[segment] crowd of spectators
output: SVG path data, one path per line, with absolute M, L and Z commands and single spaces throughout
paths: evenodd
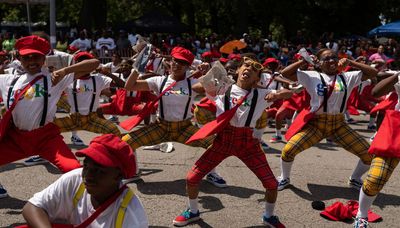
M 353 59 L 364 57 L 369 59 L 373 63 L 381 64 L 389 62 L 393 67 L 397 68 L 400 57 L 399 50 L 400 45 L 395 38 L 388 38 L 370 39 L 359 36 L 351 36 L 335 38 L 332 32 L 323 34 L 318 38 L 310 39 L 304 36 L 300 29 L 295 36 L 283 41 L 275 41 L 270 34 L 263 37 L 255 37 L 245 33 L 240 36 L 218 34 L 214 33 L 208 36 L 201 36 L 185 34 L 176 35 L 155 33 L 147 34 L 140 34 L 130 31 L 122 30 L 114 31 L 110 29 L 92 32 L 85 29 L 79 31 L 76 29 L 72 29 L 68 32 L 58 32 L 57 37 L 56 49 L 65 52 L 74 52 L 78 50 L 85 51 L 90 51 L 98 57 L 104 63 L 111 61 L 112 53 L 118 52 L 121 57 L 130 57 L 133 53 L 131 48 L 138 41 L 139 37 L 146 37 L 148 41 L 158 48 L 159 52 L 163 54 L 168 54 L 173 47 L 178 45 L 186 48 L 192 51 L 198 59 L 201 59 L 201 55 L 206 52 L 212 53 L 212 58 L 228 57 L 219 52 L 220 47 L 228 41 L 237 39 L 247 44 L 246 48 L 237 51 L 241 53 L 250 52 L 255 53 L 261 62 L 268 58 L 275 58 L 280 61 L 282 66 L 286 66 L 291 63 L 294 55 L 300 48 L 305 47 L 310 53 L 315 54 L 319 49 L 327 47 L 337 52 L 338 56 Z M 0 35 L 0 41 L 2 50 L 1 55 L 6 55 L 13 50 L 15 41 L 20 37 L 18 33 L 6 32 Z

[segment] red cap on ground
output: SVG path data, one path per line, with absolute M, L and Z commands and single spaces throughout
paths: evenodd
M 340 221 L 353 218 L 351 212 L 348 207 L 346 207 L 343 203 L 339 202 L 336 202 L 330 206 L 325 208 L 325 210 L 320 213 L 321 216 L 332 220 L 335 221 Z
M 73 58 L 75 62 L 79 60 L 84 57 L 84 59 L 93 59 L 95 58 L 91 53 L 87 52 L 80 52 L 76 54 L 75 54 Z
M 90 143 L 89 147 L 81 150 L 75 153 L 77 157 L 89 157 L 95 162 L 105 167 L 112 167 L 119 168 L 123 174 L 124 178 L 129 178 L 134 176 L 136 171 L 136 166 L 135 157 L 132 148 L 124 141 L 123 141 L 118 137 L 112 134 L 106 134 L 94 138 Z
M 171 56 L 176 59 L 182 60 L 186 62 L 190 65 L 191 65 L 195 57 L 189 50 L 181 47 L 174 47 L 171 51 Z
M 47 55 L 50 51 L 50 45 L 48 41 L 38 36 L 32 35 L 30 36 L 22 37 L 16 41 L 15 46 L 21 56 L 26 55 L 34 54 Z

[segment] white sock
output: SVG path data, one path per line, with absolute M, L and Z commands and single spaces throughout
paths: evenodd
M 80 137 L 77 135 L 77 131 L 73 131 L 71 132 L 72 136 L 73 137 Z
M 268 218 L 269 218 L 274 215 L 273 212 L 274 212 L 275 204 L 276 203 L 270 203 L 266 201 L 265 206 L 265 217 Z
M 253 132 L 253 137 L 259 139 L 261 142 L 262 137 L 264 133 L 264 129 L 266 128 L 261 128 L 263 129 L 254 129 Z
M 282 160 L 282 158 L 280 159 L 281 163 L 281 176 L 282 180 L 289 178 L 290 178 L 290 174 L 293 163 L 294 162 L 287 162 Z
M 369 196 L 365 194 L 361 187 L 359 198 L 359 208 L 357 213 L 357 217 L 363 218 L 367 218 L 368 216 L 368 211 L 370 208 L 372 204 L 377 196 L 378 195 L 373 196 Z
M 369 170 L 370 166 L 371 165 L 367 165 L 365 164 L 360 160 L 359 160 L 351 176 L 351 179 L 360 180 L 361 180 L 362 175 Z
M 155 123 L 157 118 L 158 117 L 154 114 L 151 114 L 150 119 L 150 123 Z
M 281 137 L 282 136 L 281 131 L 280 129 L 275 129 L 276 133 L 276 136 Z
M 195 213 L 199 212 L 198 211 L 198 200 L 197 198 L 195 199 L 189 199 L 189 208 L 190 212 Z
M 298 111 L 294 111 L 296 112 L 294 113 L 292 118 L 291 121 L 292 123 L 294 121 L 298 114 Z
M 370 117 L 368 126 L 372 126 L 375 125 L 375 118 L 374 117 Z

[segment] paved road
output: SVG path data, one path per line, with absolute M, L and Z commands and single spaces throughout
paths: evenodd
M 293 185 L 289 189 L 279 192 L 276 211 L 282 222 L 289 227 L 351 227 L 350 223 L 329 221 L 319 216 L 319 211 L 312 209 L 311 202 L 315 200 L 323 200 L 328 206 L 337 201 L 345 202 L 352 199 L 358 199 L 358 192 L 348 187 L 346 181 L 357 161 L 356 157 L 341 148 L 327 145 L 324 141 L 316 146 L 304 152 L 297 157 L 293 168 L 291 180 Z M 148 214 L 151 227 L 171 227 L 173 218 L 179 214 L 186 206 L 185 187 L 185 177 L 187 172 L 204 150 L 175 143 L 175 150 L 171 153 L 162 153 L 158 151 L 138 150 L 138 156 L 144 180 L 130 185 L 141 199 Z M 218 172 L 228 181 L 229 187 L 224 189 L 217 188 L 206 182 L 202 183 L 199 197 L 202 220 L 189 227 L 262 227 L 261 218 L 264 209 L 263 192 L 263 187 L 256 177 L 236 158 L 228 158 L 218 168 Z M 59 171 L 51 165 L 41 165 L 30 167 L 24 167 L 20 161 L 0 168 L 0 181 L 9 190 L 10 198 L 0 199 L 0 227 L 9 227 L 13 225 L 23 223 L 21 209 L 26 202 L 35 192 L 39 191 L 57 179 L 60 175 Z M 398 168 L 373 205 L 372 210 L 384 217 L 382 222 L 374 224 L 370 227 L 399 227 L 400 221 L 400 178 Z M 280 152 L 284 143 L 273 144 L 266 155 L 272 169 L 277 176 L 280 172 L 279 159 Z M 367 116 L 355 117 L 362 122 L 352 126 L 367 138 L 372 134 L 366 131 Z M 95 135 L 91 133 L 79 132 L 86 143 Z M 268 128 L 263 137 L 268 141 L 272 134 L 272 129 Z M 63 134 L 69 144 L 70 133 Z

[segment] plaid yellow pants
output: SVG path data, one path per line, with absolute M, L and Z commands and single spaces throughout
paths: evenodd
M 110 133 L 121 137 L 121 133 L 116 125 L 110 121 L 98 117 L 96 113 L 94 111 L 88 115 L 82 115 L 78 113 L 73 113 L 66 117 L 60 118 L 55 118 L 54 123 L 59 127 L 61 132 L 66 132 L 78 130 L 84 130 L 89 131 L 95 133 L 106 134 Z
M 69 103 L 68 104 L 68 100 L 67 96 L 61 96 L 59 101 L 57 102 L 57 106 L 58 108 L 62 108 L 64 110 L 68 112 L 70 112 L 71 107 Z
M 213 112 L 207 109 L 200 107 L 196 106 L 193 113 L 196 120 L 198 124 L 204 125 L 216 119 L 216 114 Z M 267 113 L 268 112 L 264 111 L 259 119 L 257 120 L 255 128 L 258 129 L 262 129 L 266 127 L 267 125 L 268 118 Z
M 381 157 L 377 156 L 372 159 L 371 165 L 366 178 L 364 181 L 363 185 L 363 189 L 364 193 L 370 196 L 374 196 L 378 194 L 389 179 L 394 170 L 398 164 L 399 162 L 399 158 L 393 158 Z
M 159 144 L 163 142 L 168 142 L 173 141 L 178 142 L 184 144 L 199 128 L 193 125 L 190 120 L 181 121 L 177 122 L 171 122 L 163 120 L 157 120 L 156 122 L 144 127 L 137 130 L 131 132 L 122 137 L 122 140 L 127 142 L 134 150 L 142 146 L 154 145 Z M 211 145 L 215 137 L 216 136 L 210 136 L 204 139 L 196 141 L 190 144 L 189 146 L 207 148 Z
M 338 144 L 348 151 L 357 156 L 364 162 L 362 163 L 369 165 L 371 162 L 373 156 L 368 153 L 369 143 L 364 138 L 344 122 L 344 114 L 332 115 L 322 114 L 316 116 L 316 118 L 310 121 L 307 126 L 291 138 L 283 148 L 281 156 L 282 160 L 289 162 L 293 161 L 296 155 L 316 144 L 324 138 L 331 137 Z

